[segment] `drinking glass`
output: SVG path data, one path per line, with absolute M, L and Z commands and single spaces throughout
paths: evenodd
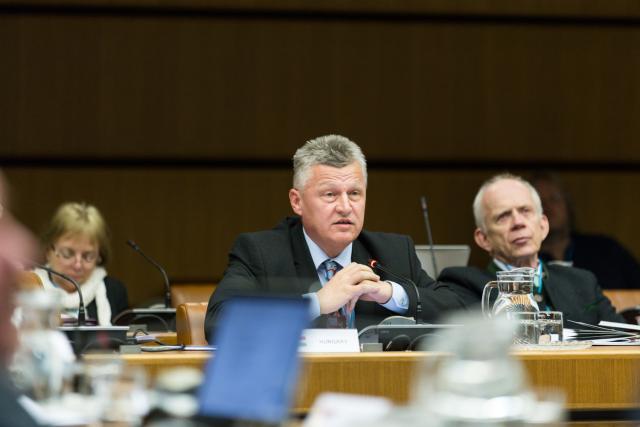
M 540 332 L 540 338 L 539 340 L 540 344 L 548 344 L 562 342 L 563 340 L 563 316 L 562 312 L 556 311 L 544 311 L 538 313 L 538 325 Z
M 514 322 L 513 344 L 524 345 L 539 344 L 540 332 L 538 321 L 538 312 L 508 312 L 507 315 L 507 319 Z

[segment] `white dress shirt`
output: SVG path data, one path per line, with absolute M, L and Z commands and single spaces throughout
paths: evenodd
M 351 263 L 352 248 L 353 244 L 351 243 L 335 258 L 330 257 L 311 239 L 303 228 L 304 237 L 311 254 L 316 271 L 320 282 L 322 286 L 327 282 L 324 271 L 320 271 L 320 267 L 326 260 L 331 258 L 339 264 L 343 268 Z M 392 295 L 388 302 L 380 305 L 398 314 L 404 314 L 408 311 L 409 303 L 409 299 L 407 294 L 403 287 L 397 283 L 388 280 L 392 287 Z M 310 315 L 312 320 L 320 316 L 320 306 L 317 294 L 315 292 L 302 295 L 310 300 Z

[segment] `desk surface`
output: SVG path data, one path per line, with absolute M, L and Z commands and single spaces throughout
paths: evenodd
M 531 382 L 535 387 L 563 389 L 566 395 L 567 409 L 624 409 L 640 407 L 638 391 L 640 387 L 640 347 L 594 347 L 586 350 L 568 351 L 514 351 L 514 356 L 523 361 Z M 443 356 L 433 352 L 394 352 L 376 353 L 333 354 L 304 354 L 303 359 L 303 368 L 295 405 L 296 409 L 303 411 L 309 408 L 318 394 L 328 391 L 385 396 L 400 404 L 407 403 L 416 376 L 416 367 L 426 358 Z M 208 352 L 191 352 L 148 353 L 121 355 L 129 366 L 143 366 L 152 378 L 161 370 L 178 366 L 189 366 L 201 368 L 212 355 Z M 98 360 L 102 355 L 88 355 L 86 360 Z

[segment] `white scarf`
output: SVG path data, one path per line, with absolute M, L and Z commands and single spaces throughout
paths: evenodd
M 81 290 L 85 307 L 95 300 L 97 309 L 98 324 L 101 326 L 111 326 L 111 308 L 107 297 L 104 279 L 106 276 L 106 270 L 102 267 L 96 267 L 86 281 L 79 286 Z M 71 293 L 64 291 L 62 293 L 62 302 L 63 308 L 77 308 L 79 304 L 79 297 L 76 291 Z M 41 279 L 45 289 L 59 289 L 58 286 L 51 282 L 48 272 L 37 267 L 34 271 Z

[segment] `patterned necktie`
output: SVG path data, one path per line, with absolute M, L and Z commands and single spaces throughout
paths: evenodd
M 353 313 L 347 316 L 345 308 L 343 307 L 340 309 L 326 315 L 326 328 L 343 328 L 353 327 Z M 340 270 L 342 266 L 332 259 L 328 259 L 323 264 L 325 268 L 324 272 L 327 282 L 332 279 L 336 272 Z

